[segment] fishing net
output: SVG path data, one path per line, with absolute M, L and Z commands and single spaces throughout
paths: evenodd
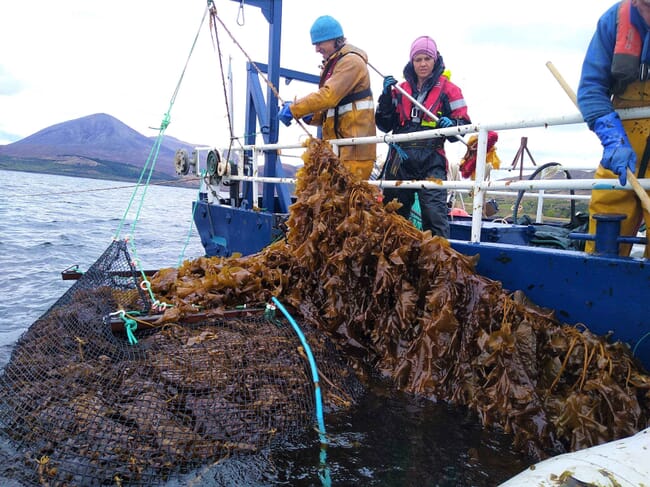
M 130 261 L 125 241 L 115 241 L 90 269 L 20 338 L 0 379 L 0 426 L 5 436 L 24 451 L 0 474 L 32 485 L 67 486 L 109 485 L 153 485 L 199 466 L 214 463 L 231 456 L 255 454 L 308 432 L 315 423 L 314 386 L 302 343 L 288 322 L 271 308 L 236 310 L 229 313 L 195 313 L 186 320 L 157 326 L 152 312 L 142 281 Z M 349 407 L 363 391 L 356 379 L 324 334 L 308 327 L 302 330 L 318 363 L 325 408 Z M 115 315 L 115 310 L 138 310 L 142 316 L 133 311 Z

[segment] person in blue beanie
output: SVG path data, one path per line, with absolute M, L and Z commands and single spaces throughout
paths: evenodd
M 628 171 L 640 178 L 645 177 L 650 156 L 650 119 L 621 120 L 615 109 L 650 106 L 650 0 L 623 0 L 610 7 L 600 18 L 584 59 L 577 97 L 578 106 L 588 127 L 598 136 L 603 147 L 603 155 L 595 174 L 596 179 L 618 179 L 621 185 L 627 184 Z M 593 190 L 589 208 L 590 215 L 589 232 L 595 234 L 596 223 L 592 216 L 599 213 L 620 213 L 626 215 L 621 225 L 621 235 L 635 236 L 644 218 L 647 227 L 650 222 L 650 215 L 645 215 L 639 200 L 634 191 L 622 190 Z M 622 255 L 629 255 L 632 244 L 621 244 L 618 251 Z M 585 251 L 593 253 L 595 249 L 595 242 L 587 241 Z M 650 247 L 646 244 L 645 257 L 650 258 Z
M 323 62 L 318 90 L 292 102 L 285 102 L 278 113 L 279 120 L 286 125 L 290 125 L 293 119 L 302 119 L 311 125 L 321 126 L 323 140 L 330 140 L 340 138 L 356 138 L 376 135 L 373 100 L 367 63 L 367 54 L 362 50 L 348 43 L 339 22 L 331 16 L 326 15 L 316 18 L 310 30 L 311 41 L 316 51 L 323 56 Z M 357 178 L 363 180 L 369 179 L 376 157 L 376 143 L 344 146 L 340 147 L 339 158 L 344 166 Z

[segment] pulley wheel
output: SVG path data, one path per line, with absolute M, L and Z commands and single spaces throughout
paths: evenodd
M 206 170 L 208 176 L 215 176 L 217 173 L 218 166 L 221 159 L 217 150 L 213 149 L 208 152 L 206 162 Z
M 187 175 L 189 171 L 189 155 L 186 149 L 178 149 L 175 154 L 174 162 L 176 173 L 180 175 Z

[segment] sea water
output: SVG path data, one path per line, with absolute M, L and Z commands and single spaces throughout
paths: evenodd
M 130 183 L 8 171 L 0 171 L 3 180 L 0 190 L 0 368 L 8 362 L 14 343 L 32 323 L 49 309 L 74 281 L 64 281 L 60 273 L 69 267 L 87 270 L 115 238 L 130 238 L 142 270 L 175 267 L 183 260 L 204 255 L 196 229 L 191 226 L 191 204 L 198 196 L 195 190 L 162 186 L 139 187 Z M 304 442 L 271 453 L 262 459 L 233 459 L 167 482 L 168 487 L 184 485 L 266 485 L 321 486 L 324 473 L 333 485 L 410 486 L 496 486 L 528 466 L 532 461 L 512 449 L 510 436 L 481 428 L 475 416 L 460 408 L 399 394 L 387 387 L 374 386 L 356 408 L 324 417 L 329 444 L 323 452 L 314 431 L 306 432 Z M 9 466 L 2 465 L 9 445 L 3 443 L 0 447 L 0 479 Z

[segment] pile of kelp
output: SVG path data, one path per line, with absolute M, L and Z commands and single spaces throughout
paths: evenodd
M 191 318 L 157 327 L 150 324 L 156 316 L 123 241 L 115 241 L 85 274 L 55 304 L 20 337 L 0 378 L 0 443 L 19 447 L 0 463 L 0 485 L 16 480 L 28 485 L 58 486 L 125 485 L 153 485 L 237 455 L 263 454 L 271 448 L 297 437 L 304 438 L 315 424 L 315 402 L 313 376 L 309 368 L 304 345 L 286 319 L 271 308 L 249 309 L 207 316 L 194 312 Z M 353 371 L 343 362 L 325 333 L 304 325 L 302 331 L 319 366 L 320 386 L 326 411 L 349 406 L 364 392 Z M 134 309 L 155 314 L 145 316 Z
M 473 260 L 452 250 L 446 240 L 419 231 L 394 212 L 396 203 L 381 206 L 379 189 L 352 179 L 325 142 L 311 140 L 298 178 L 296 202 L 291 208 L 286 239 L 275 243 L 259 253 L 245 258 L 201 258 L 159 273 L 152 281 L 154 293 L 173 304 L 161 321 L 176 321 L 198 309 L 209 315 L 234 306 L 268 301 L 275 296 L 292 307 L 300 318 L 328 334 L 346 356 L 391 378 L 398 389 L 429 398 L 466 406 L 477 413 L 485 427 L 495 427 L 513 435 L 516 447 L 538 458 L 563 451 L 580 449 L 632 434 L 650 425 L 650 378 L 639 369 L 626 346 L 595 335 L 585 328 L 565 325 L 556 320 L 552 312 L 527 303 L 520 293 L 506 293 L 500 283 L 475 274 Z

